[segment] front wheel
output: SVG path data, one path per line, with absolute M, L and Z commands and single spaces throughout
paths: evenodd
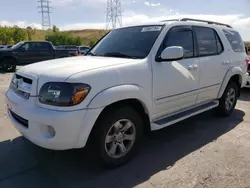
M 121 165 L 127 162 L 134 156 L 137 151 L 142 137 L 143 131 L 143 124 L 141 118 L 138 114 L 133 108 L 127 107 L 121 107 L 123 108 L 113 110 L 108 112 L 97 122 L 92 139 L 92 143 L 91 150 L 96 150 L 99 162 L 106 167 L 113 168 Z
M 239 88 L 235 82 L 230 82 L 225 90 L 223 95 L 220 99 L 219 101 L 219 105 L 217 109 L 218 114 L 221 116 L 226 117 L 231 115 L 235 108 L 239 94 Z
M 4 71 L 7 72 L 15 72 L 16 68 L 16 63 L 15 59 L 9 58 L 5 58 L 1 63 L 1 65 Z

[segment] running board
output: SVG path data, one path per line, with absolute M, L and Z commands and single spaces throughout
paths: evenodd
M 213 102 L 206 103 L 184 111 L 178 113 L 172 114 L 168 116 L 161 119 L 154 121 L 156 122 L 151 123 L 151 129 L 152 131 L 161 129 L 163 128 L 171 125 L 186 119 L 188 118 L 204 112 L 212 109 L 218 106 L 219 105 L 219 101 L 211 101 Z

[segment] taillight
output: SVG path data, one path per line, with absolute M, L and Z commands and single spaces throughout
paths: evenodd
M 245 61 L 248 67 L 250 61 L 248 57 L 247 58 L 246 56 Z
M 249 70 L 250 68 L 250 61 L 248 57 L 246 57 L 245 60 L 247 70 Z

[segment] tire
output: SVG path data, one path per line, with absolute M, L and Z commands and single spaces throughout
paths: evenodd
M 11 58 L 5 58 L 1 63 L 1 65 L 4 71 L 7 72 L 15 72 L 16 70 L 16 63 L 15 59 Z
M 143 122 L 141 118 L 137 112 L 133 108 L 129 107 L 121 107 L 121 108 L 109 110 L 110 111 L 105 112 L 97 122 L 91 135 L 91 144 L 90 149 L 94 152 L 94 156 L 96 156 L 98 161 L 103 167 L 108 168 L 114 168 L 122 165 L 126 163 L 131 160 L 138 150 L 142 139 L 143 133 Z M 127 139 L 123 138 L 127 135 Z M 127 130 L 125 125 L 127 125 Z
M 233 112 L 237 103 L 237 101 L 239 93 L 239 89 L 238 85 L 234 82 L 230 82 L 226 88 L 222 96 L 219 101 L 219 106 L 217 108 L 217 114 L 222 117 L 226 117 L 230 116 Z M 229 99 L 230 98 L 232 99 Z

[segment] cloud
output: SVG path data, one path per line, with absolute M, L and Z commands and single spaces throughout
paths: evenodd
M 134 12 L 125 12 L 124 15 L 123 20 L 123 24 L 124 26 L 142 23 L 149 22 L 159 21 L 169 19 L 185 17 L 191 18 L 195 18 L 214 21 L 228 24 L 235 28 L 235 29 L 239 31 L 244 41 L 245 40 L 250 41 L 250 17 L 244 17 L 244 16 L 240 14 L 226 15 L 206 15 L 198 14 L 200 15 L 188 14 L 172 13 L 166 16 L 156 16 L 150 17 L 144 14 L 137 14 Z M 70 30 L 91 29 L 105 29 L 106 25 L 104 22 L 82 22 L 84 23 L 79 22 L 81 23 L 77 23 L 58 25 L 61 31 L 62 30 Z M 40 29 L 42 25 L 35 23 L 30 23 L 23 21 L 12 22 L 4 21 L 0 21 L 0 25 L 4 25 L 11 26 L 16 25 L 24 28 L 28 26 L 32 26 L 31 27 Z
M 154 7 L 161 6 L 161 3 L 156 3 L 144 2 L 145 5 Z
M 176 18 L 180 18 L 184 17 L 208 20 L 224 23 L 231 25 L 234 28 L 239 31 L 243 39 L 246 40 L 250 41 L 250 17 L 245 17 L 242 15 L 205 15 L 199 14 L 201 15 L 183 14 L 175 13 L 174 15 L 164 16 L 160 16 L 150 17 L 144 14 L 134 14 L 130 13 L 123 17 L 123 24 L 124 26 L 142 23 L 159 21 L 164 20 Z M 105 23 L 77 23 L 75 24 L 67 24 L 59 26 L 62 30 L 79 29 L 85 29 L 89 28 L 100 29 L 104 29 L 105 27 Z
M 21 28 L 25 28 L 29 26 L 33 28 L 39 29 L 43 29 L 42 28 L 41 24 L 35 23 L 29 23 L 25 21 L 21 21 L 11 22 L 4 20 L 1 21 L 0 19 L 0 25 L 3 26 L 12 26 L 10 27 L 15 26 L 17 26 Z
M 52 0 L 52 5 L 56 7 L 65 7 L 71 5 L 89 5 L 87 6 L 91 5 L 90 6 L 102 5 L 108 1 L 104 0 Z

